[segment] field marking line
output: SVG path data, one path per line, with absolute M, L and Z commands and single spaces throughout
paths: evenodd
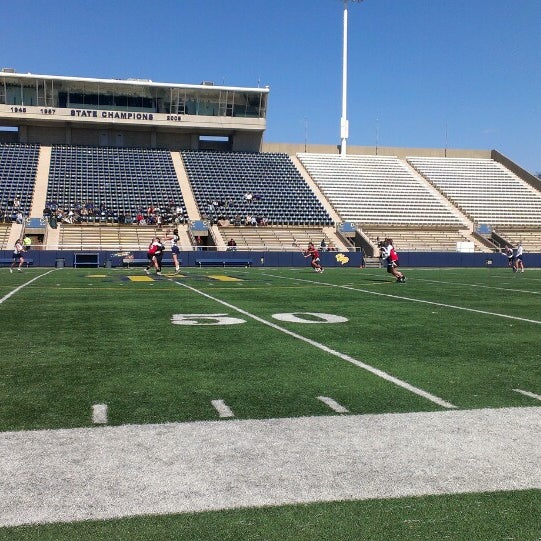
M 212 400 L 211 403 L 218 413 L 220 418 L 230 418 L 234 417 L 234 413 L 233 412 L 225 402 L 224 400 Z
M 492 289 L 502 291 L 516 292 L 537 295 L 541 295 L 541 291 L 534 291 L 519 289 L 493 286 L 478 284 L 471 284 L 456 282 L 451 282 L 439 280 L 434 280 L 423 278 L 415 278 L 416 281 L 421 281 L 433 283 L 451 285 L 455 285 L 459 287 L 468 287 L 477 288 Z
M 372 295 L 380 296 L 420 303 L 447 308 L 493 316 L 509 319 L 536 324 L 541 324 L 541 321 L 493 312 L 454 305 L 419 299 L 398 295 L 368 290 L 356 287 L 304 279 L 270 274 L 265 274 L 268 276 L 281 279 L 302 281 L 316 285 L 332 287 L 350 290 L 365 293 Z
M 0 527 L 113 519 L 124 517 L 159 515 L 338 501 L 369 500 L 434 495 L 541 489 L 541 447 L 539 443 L 541 406 L 529 407 L 401 413 L 395 414 L 333 415 L 272 419 L 222 420 L 142 425 L 107 426 L 70 429 L 0 432 L 0 479 Z
M 408 391 L 424 398 L 438 405 L 448 409 L 456 409 L 456 406 L 426 391 L 397 378 L 384 371 L 367 364 L 348 355 L 342 353 L 316 341 L 303 336 L 257 316 L 225 301 L 217 298 L 184 283 L 171 280 L 174 283 L 186 289 L 190 290 L 215 302 L 217 302 L 256 321 L 274 329 L 311 345 L 329 354 L 344 360 Z
M 329 408 L 338 413 L 349 413 L 349 410 L 330 397 L 323 396 L 319 396 L 316 398 L 325 404 L 329 407 Z
M 108 420 L 108 406 L 105 404 L 94 404 L 92 407 L 92 422 L 95 424 L 107 424 Z
M 541 401 L 541 395 L 536 394 L 528 391 L 526 391 L 519 389 L 513 389 L 513 391 L 514 391 L 521 394 L 531 398 L 533 398 Z
M 27 282 L 23 284 L 22 284 L 0 299 L 0 304 L 4 303 L 5 301 L 25 287 L 29 285 L 40 278 L 52 272 L 54 272 L 55 269 L 47 271 L 43 274 L 37 276 Z

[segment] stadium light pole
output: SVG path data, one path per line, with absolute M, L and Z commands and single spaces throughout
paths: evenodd
M 347 140 L 349 136 L 349 122 L 347 119 L 347 68 L 348 46 L 348 1 L 359 3 L 364 0 L 343 0 L 344 5 L 343 20 L 343 66 L 342 89 L 342 112 L 340 126 L 341 142 L 340 155 L 344 157 L 347 153 Z

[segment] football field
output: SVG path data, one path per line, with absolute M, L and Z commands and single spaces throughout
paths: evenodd
M 147 276 L 141 269 L 34 269 L 0 274 L 0 310 L 3 353 L 0 365 L 1 488 L 0 539 L 376 539 L 541 539 L 539 512 L 541 501 L 541 352 L 541 272 L 533 268 L 515 275 L 508 269 L 407 269 L 408 282 L 397 285 L 383 270 L 342 267 L 316 274 L 308 268 L 181 269 L 181 275 Z

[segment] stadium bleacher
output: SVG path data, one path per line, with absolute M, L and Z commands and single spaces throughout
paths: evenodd
M 8 243 L 10 232 L 10 228 L 11 226 L 7 224 L 0 223 L 0 249 L 7 249 L 8 247 Z
M 502 247 L 505 244 L 515 247 L 521 242 L 527 252 L 541 252 L 541 227 L 533 227 L 517 226 L 513 227 L 503 226 L 497 228 L 497 235 L 505 241 L 504 243 L 500 243 Z
M 298 153 L 299 161 L 343 220 L 357 226 L 374 247 L 379 239 L 391 235 L 402 251 L 455 251 L 459 242 L 474 242 L 476 250 L 487 250 L 487 244 L 467 234 L 473 224 L 485 224 L 502 240 L 494 245 L 524 243 L 528 251 L 541 251 L 541 194 L 497 161 L 481 158 L 435 158 L 356 155 L 341 156 L 330 154 Z M 238 250 L 292 250 L 297 242 L 302 245 L 312 240 L 318 244 L 326 236 L 324 228 L 335 224 L 288 154 L 205 151 L 179 151 L 201 218 L 218 225 L 224 241 L 235 238 Z M 173 205 L 186 208 L 170 151 L 132 148 L 52 145 L 46 200 L 63 209 L 90 204 L 95 213 L 82 219 L 95 224 L 118 224 L 114 230 L 78 227 L 74 224 L 61 224 L 58 249 L 86 249 L 143 250 L 153 227 L 141 232 L 124 224 L 123 217 L 133 218 L 149 206 L 167 209 Z M 15 199 L 19 199 L 19 208 L 27 217 L 30 210 L 40 151 L 40 145 L 4 143 L 0 145 L 0 206 L 8 211 L 10 224 Z M 247 215 L 265 219 L 271 227 L 250 227 L 244 224 Z M 2 245 L 6 250 L 10 232 L 9 224 L 1 232 Z
M 398 227 L 389 227 L 387 230 L 381 227 L 367 226 L 362 229 L 374 245 L 385 238 L 392 238 L 394 247 L 401 251 L 457 251 L 457 244 L 467 242 L 473 242 L 475 251 L 484 251 L 484 246 L 470 236 L 459 230 L 452 228 L 434 228 L 428 227 L 424 229 L 415 228 L 411 229 Z
M 248 215 L 265 219 L 270 224 L 320 226 L 327 226 L 333 224 L 331 218 L 294 165 L 287 154 L 275 153 L 247 153 L 208 151 L 182 151 L 181 156 L 201 215 L 216 223 L 220 217 L 233 223 L 244 221 Z
M 75 207 L 88 205 L 93 211 L 89 214 L 83 211 L 81 218 L 85 221 L 109 221 L 122 223 L 126 220 L 133 220 L 141 209 L 145 211 L 150 206 L 161 209 L 162 214 L 169 208 L 179 206 L 184 209 L 184 202 L 169 151 L 164 150 L 109 147 L 86 147 L 62 145 L 56 145 L 52 147 L 47 196 L 47 202 L 62 209 L 71 209 Z
M 541 226 L 541 194 L 513 173 L 494 160 L 474 158 L 435 158 L 407 157 L 408 162 L 449 199 L 476 223 L 489 224 L 493 227 L 514 225 L 529 226 Z
M 226 241 L 232 238 L 235 240 L 237 250 L 290 251 L 298 251 L 300 247 L 306 247 L 309 242 L 313 242 L 318 247 L 323 239 L 328 246 L 331 241 L 328 236 L 323 233 L 321 228 L 299 227 L 260 227 L 256 228 L 230 226 L 221 228 L 222 235 Z
M 150 226 L 117 225 L 111 227 L 88 224 L 63 224 L 60 229 L 59 242 L 58 249 L 69 250 L 111 250 L 123 252 L 136 251 L 146 251 L 149 243 L 155 235 L 163 235 L 163 231 Z
M 40 146 L 36 144 L 0 143 L 0 213 L 4 221 L 11 222 L 19 209 L 25 218 L 29 215 L 38 162 Z
M 298 157 L 327 198 L 345 221 L 354 222 L 358 224 L 431 225 L 467 227 L 466 223 L 446 205 L 406 167 L 402 161 L 396 157 L 355 155 L 342 156 L 310 153 L 299 153 Z

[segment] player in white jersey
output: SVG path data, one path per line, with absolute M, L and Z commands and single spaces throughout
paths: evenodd
M 166 239 L 171 241 L 171 246 L 172 256 L 175 266 L 175 273 L 178 273 L 180 270 L 180 264 L 179 257 L 180 249 L 178 245 L 180 238 L 178 234 L 178 229 L 175 228 L 172 232 L 168 230 L 166 233 Z
M 12 259 L 12 263 L 10 267 L 10 273 L 12 273 L 14 267 L 18 265 L 17 269 L 20 273 L 24 262 L 24 258 L 23 256 L 25 251 L 22 240 L 18 239 L 15 244 Z
M 522 244 L 523 243 L 519 242 L 515 251 L 514 256 L 514 266 L 513 268 L 514 272 L 518 272 L 520 269 L 520 272 L 524 272 L 523 255 L 523 249 Z

